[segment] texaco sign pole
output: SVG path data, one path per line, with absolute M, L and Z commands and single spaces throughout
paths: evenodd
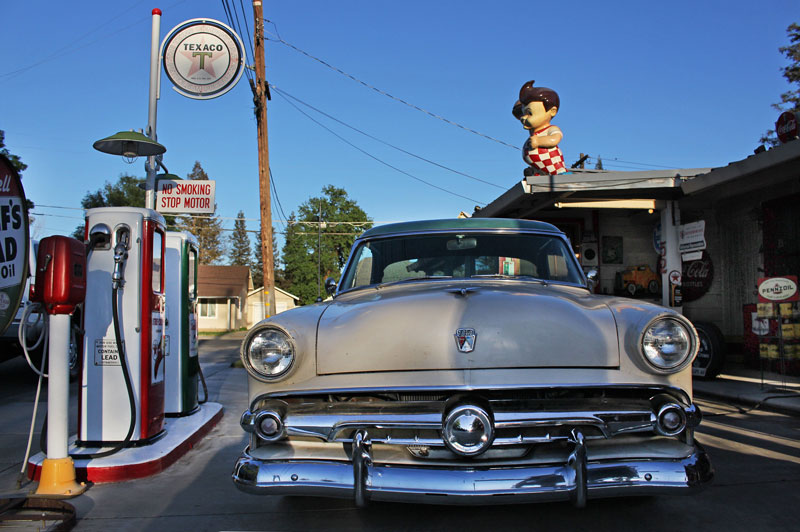
M 254 49 L 256 68 L 255 84 L 251 82 L 257 125 L 259 160 L 259 173 L 261 228 L 261 244 L 264 290 L 268 317 L 276 314 L 276 306 L 274 294 L 274 268 L 272 250 L 272 232 L 269 163 L 268 132 L 267 123 L 267 104 L 268 94 L 267 83 L 265 79 L 265 65 L 263 39 L 264 35 L 264 27 L 262 5 L 261 0 L 253 0 L 255 26 L 254 31 Z

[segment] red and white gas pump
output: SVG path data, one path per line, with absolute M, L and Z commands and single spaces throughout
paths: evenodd
M 84 340 L 79 410 L 77 445 L 83 447 L 124 447 L 130 442 L 148 443 L 162 435 L 164 426 L 164 380 L 165 376 L 164 343 L 164 282 L 165 220 L 158 212 L 149 209 L 122 207 L 95 208 L 87 211 L 85 235 L 87 242 L 87 289 L 83 316 Z
M 87 487 L 76 483 L 74 463 L 68 454 L 68 435 L 69 371 L 68 354 L 70 339 L 71 315 L 79 303 L 83 302 L 86 289 L 86 265 L 84 244 L 76 239 L 62 236 L 51 236 L 41 240 L 38 249 L 36 274 L 32 300 L 41 303 L 47 311 L 50 329 L 48 346 L 49 358 L 48 409 L 47 426 L 47 457 L 43 462 L 39 486 L 36 492 L 38 496 L 75 496 L 83 492 Z

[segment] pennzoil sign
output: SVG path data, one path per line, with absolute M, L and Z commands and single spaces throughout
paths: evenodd
M 792 276 L 765 278 L 759 279 L 758 286 L 758 297 L 760 302 L 789 301 L 797 301 L 800 299 L 797 288 L 797 276 L 791 275 Z
M 238 35 L 227 25 L 212 19 L 193 19 L 184 22 L 172 29 L 162 43 L 161 54 L 166 75 L 174 85 L 174 89 L 182 95 L 195 99 L 208 99 L 220 96 L 233 88 L 241 77 L 244 66 L 244 46 Z

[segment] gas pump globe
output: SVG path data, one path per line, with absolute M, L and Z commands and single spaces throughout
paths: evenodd
M 159 436 L 164 426 L 164 398 L 166 363 L 164 346 L 165 304 L 164 260 L 166 235 L 164 218 L 158 212 L 148 209 L 123 207 L 107 207 L 87 210 L 85 238 L 88 242 L 87 271 L 87 288 L 84 312 L 84 328 L 85 332 L 81 386 L 79 398 L 78 445 L 93 447 L 132 441 L 145 443 Z M 121 341 L 122 353 L 117 344 L 117 336 Z

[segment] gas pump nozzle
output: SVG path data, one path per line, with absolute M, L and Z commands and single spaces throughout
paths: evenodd
M 125 262 L 128 257 L 128 253 L 127 249 L 128 245 L 128 232 L 118 232 L 118 241 L 114 249 L 114 270 L 112 274 L 112 288 L 120 288 L 124 286 L 124 281 L 123 270 Z

